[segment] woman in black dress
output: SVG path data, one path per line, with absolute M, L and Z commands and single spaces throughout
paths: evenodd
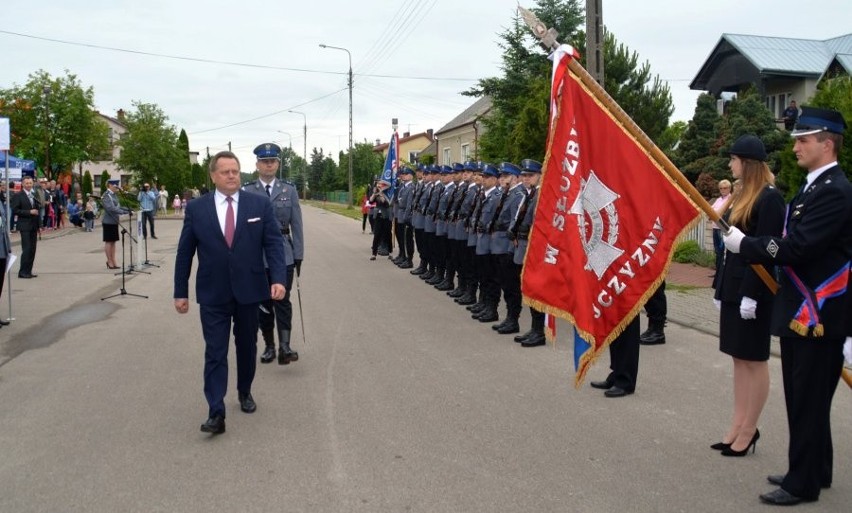
M 712 449 L 721 450 L 724 456 L 743 456 L 755 446 L 760 435 L 756 425 L 768 397 L 769 385 L 768 363 L 770 339 L 770 319 L 774 295 L 741 256 L 727 251 L 722 268 L 715 280 L 715 299 L 720 309 L 720 350 L 733 358 L 734 408 L 730 426 L 721 442 L 712 445 Z M 785 215 L 785 204 L 782 196 L 774 186 L 774 177 L 765 162 L 767 157 L 763 143 L 754 135 L 745 135 L 737 139 L 729 151 L 730 157 L 729 167 L 733 176 L 741 181 L 741 190 L 735 195 L 729 214 L 728 222 L 751 236 L 782 235 Z

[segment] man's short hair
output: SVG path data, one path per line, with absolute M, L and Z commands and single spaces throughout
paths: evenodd
M 815 134 L 817 141 L 822 142 L 826 140 L 832 141 L 833 145 L 833 151 L 835 156 L 838 156 L 843 145 L 844 141 L 844 136 L 833 132 L 822 131 Z
M 208 171 L 212 174 L 215 170 L 219 159 L 226 158 L 235 159 L 241 168 L 238 157 L 233 152 L 225 150 L 226 151 L 221 151 L 215 154 L 211 159 L 208 166 Z

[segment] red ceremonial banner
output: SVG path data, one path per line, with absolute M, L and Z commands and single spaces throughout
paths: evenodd
M 522 275 L 522 289 L 526 303 L 542 311 L 569 320 L 575 327 L 575 386 L 581 384 L 587 370 L 603 350 L 633 319 L 666 275 L 675 240 L 697 220 L 698 208 L 645 150 L 568 67 L 571 56 L 557 54 L 552 85 L 551 124 L 540 194 Z

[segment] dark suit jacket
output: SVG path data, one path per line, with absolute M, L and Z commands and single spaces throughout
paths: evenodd
M 723 301 L 739 303 L 743 297 L 748 297 L 759 302 L 773 299 L 774 295 L 745 260 L 742 255 L 726 251 L 724 265 L 717 275 L 715 286 L 716 290 L 715 298 Z M 767 186 L 762 191 L 753 205 L 748 227 L 744 232 L 749 236 L 781 236 L 785 220 L 785 207 L 783 198 L 774 186 Z M 773 268 L 767 269 L 772 276 Z
M 26 193 L 23 189 L 11 196 L 10 208 L 13 216 L 17 216 L 16 228 L 20 231 L 37 231 L 40 226 L 40 218 L 38 214 L 33 215 L 29 211 L 33 209 L 38 210 L 39 206 L 38 195 L 33 188 L 33 204 L 31 204 Z
M 272 283 L 287 284 L 283 246 L 284 242 L 268 198 L 245 192 L 239 193 L 233 248 L 228 248 L 218 221 L 213 192 L 188 202 L 177 251 L 174 280 L 174 298 L 188 298 L 188 283 L 194 254 L 198 253 L 199 266 L 196 277 L 196 301 L 203 305 L 217 305 L 226 304 L 233 300 L 240 304 L 256 303 L 270 298 L 270 284 L 266 276 L 264 256 L 267 262 Z
M 769 237 L 744 238 L 741 247 L 741 254 L 748 263 L 753 262 L 792 267 L 797 276 L 810 288 L 814 289 L 839 270 L 852 259 L 852 187 L 839 165 L 824 172 L 806 191 L 796 196 L 788 206 L 786 234 L 785 238 Z M 780 275 L 780 288 L 773 311 L 772 334 L 790 338 L 803 338 L 787 327 L 803 302 L 803 297 L 783 271 Z M 820 318 L 825 329 L 824 338 L 829 339 L 845 338 L 847 334 L 848 292 L 842 295 L 827 299 L 820 310 Z M 818 340 L 809 333 L 807 338 Z

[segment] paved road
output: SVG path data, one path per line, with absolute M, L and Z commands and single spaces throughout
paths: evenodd
M 626 399 L 605 399 L 598 390 L 572 387 L 571 353 L 566 341 L 551 347 L 525 349 L 472 320 L 444 295 L 382 260 L 369 262 L 369 242 L 355 221 L 306 206 L 307 254 L 301 283 L 307 345 L 296 327 L 294 338 L 302 360 L 289 366 L 260 365 L 253 393 L 260 407 L 253 416 L 239 412 L 234 393 L 228 394 L 228 433 L 212 438 L 197 431 L 207 412 L 202 393 L 202 342 L 196 304 L 185 317 L 175 313 L 171 301 L 173 258 L 180 222 L 160 219 L 149 259 L 161 267 L 130 277 L 125 290 L 150 297 L 99 298 L 119 291 L 121 280 L 105 268 L 99 234 L 75 233 L 41 242 L 36 262 L 37 280 L 13 280 L 15 322 L 0 331 L 0 512 L 152 512 L 241 511 L 348 512 L 671 512 L 766 511 L 756 496 L 771 489 L 764 475 L 784 471 L 787 434 L 778 359 L 770 360 L 772 384 L 756 455 L 730 460 L 707 448 L 724 432 L 731 407 L 731 365 L 711 335 L 672 324 L 667 330 L 668 345 L 643 348 L 638 393 Z M 844 511 L 852 501 L 852 397 L 842 384 L 834 411 L 836 468 L 834 487 L 805 510 Z M 605 355 L 589 376 L 597 380 L 607 372 Z M 569 339 L 566 327 L 560 324 L 561 339 Z M 7 314 L 5 293 L 0 313 Z

